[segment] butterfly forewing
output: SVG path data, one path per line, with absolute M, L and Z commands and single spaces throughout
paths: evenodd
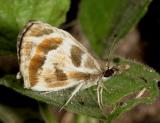
M 22 32 L 18 35 L 17 51 L 19 59 L 20 68 L 20 72 L 24 80 L 24 84 L 26 88 L 30 88 L 34 90 L 41 91 L 55 91 L 67 88 L 72 87 L 82 82 L 86 82 L 84 89 L 85 88 L 94 85 L 97 81 L 99 77 L 102 72 L 101 68 L 98 62 L 87 52 L 86 48 L 82 45 L 74 38 L 68 33 L 64 31 L 57 28 L 53 27 L 48 24 L 40 22 L 29 22 Z

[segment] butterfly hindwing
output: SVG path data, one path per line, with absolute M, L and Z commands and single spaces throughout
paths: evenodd
M 98 62 L 91 56 L 83 45 L 82 45 L 74 38 L 68 33 L 60 29 L 53 27 L 48 24 L 40 22 L 29 22 L 20 35 L 18 36 L 17 51 L 19 59 L 20 68 L 20 72 L 24 80 L 24 84 L 26 88 L 30 88 L 34 90 L 41 91 L 55 91 L 67 88 L 72 87 L 82 82 L 86 82 L 86 86 L 94 85 L 102 71 Z

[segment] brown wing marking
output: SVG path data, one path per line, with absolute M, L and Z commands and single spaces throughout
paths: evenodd
M 68 84 L 67 80 L 63 80 L 65 81 L 56 81 L 49 83 L 47 83 L 47 85 L 49 88 L 62 87 Z
M 34 86 L 37 82 L 37 74 L 39 68 L 40 70 L 42 66 L 46 58 L 45 58 L 47 53 L 52 49 L 56 49 L 62 42 L 62 39 L 60 38 L 48 38 L 50 39 L 46 39 L 39 44 L 36 49 L 35 54 L 31 60 L 29 66 L 29 79 L 31 86 Z
M 47 35 L 54 32 L 52 28 L 46 26 L 45 27 L 43 23 L 39 23 L 32 21 L 28 22 L 24 27 L 23 30 L 19 33 L 17 41 L 17 52 L 18 58 L 20 57 L 20 53 L 22 48 L 21 46 L 23 43 L 23 38 L 26 36 L 40 36 Z M 19 65 L 21 61 L 20 60 L 19 58 Z
M 77 67 L 79 67 L 81 65 L 81 61 L 82 61 L 81 57 L 84 52 L 78 47 L 74 45 L 73 45 L 71 49 L 71 59 L 73 64 Z
M 67 80 L 67 76 L 66 75 L 63 71 L 63 70 L 56 68 L 55 75 L 56 73 L 56 78 L 58 81 L 62 81 Z
M 69 79 L 74 79 L 78 81 L 82 80 L 86 81 L 90 80 L 94 80 L 101 74 L 93 74 L 81 72 L 71 71 L 73 72 L 69 72 L 67 75 Z
M 45 79 L 46 84 L 47 83 L 51 83 L 57 81 L 63 81 L 67 80 L 67 75 L 63 72 L 64 71 L 55 67 L 55 69 L 44 71 L 43 70 L 43 74 L 40 75 Z
M 46 82 L 47 82 L 48 87 L 51 88 L 57 87 L 61 87 L 67 84 L 68 82 L 67 83 L 68 78 L 67 80 L 67 75 L 62 71 L 64 70 L 58 69 L 55 65 L 55 72 L 50 72 L 50 74 L 46 74 L 48 75 L 44 77 Z

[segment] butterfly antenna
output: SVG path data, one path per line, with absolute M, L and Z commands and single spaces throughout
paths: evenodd
M 115 45 L 117 41 L 118 40 L 116 35 L 115 35 L 113 40 L 113 44 L 112 42 L 110 49 L 109 47 L 109 53 L 107 59 L 108 61 L 106 65 L 108 70 L 110 67 L 110 61 L 111 55 L 112 55 L 114 51 Z

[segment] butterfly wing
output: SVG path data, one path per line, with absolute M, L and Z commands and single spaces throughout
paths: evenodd
M 53 27 L 48 24 L 41 22 L 29 22 L 27 25 L 19 35 L 17 45 L 17 52 L 19 60 L 20 68 L 20 72 L 24 80 L 24 84 L 26 88 L 30 88 L 34 90 L 41 91 L 55 91 L 67 88 L 72 87 L 80 83 L 85 81 L 87 86 L 94 85 L 102 71 L 98 62 L 91 56 L 83 45 L 82 45 L 74 38 L 68 33 L 60 29 Z

